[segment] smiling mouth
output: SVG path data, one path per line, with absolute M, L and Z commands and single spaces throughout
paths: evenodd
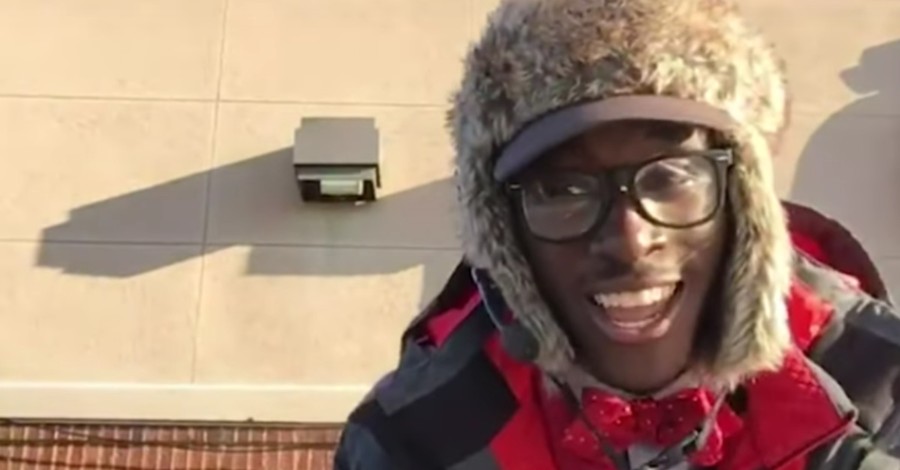
M 672 301 L 680 291 L 683 283 L 678 282 L 669 284 L 627 291 L 597 293 L 590 298 L 591 303 L 602 309 L 604 318 L 613 328 L 624 332 L 637 333 L 648 328 L 666 318 L 671 310 Z

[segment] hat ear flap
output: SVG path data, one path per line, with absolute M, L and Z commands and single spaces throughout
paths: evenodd
M 575 358 L 570 341 L 556 321 L 554 315 L 541 295 L 526 256 L 519 248 L 520 243 L 515 233 L 513 214 L 501 187 L 493 178 L 493 146 L 491 130 L 481 126 L 475 116 L 464 114 L 471 109 L 460 102 L 456 107 L 459 111 L 451 116 L 457 149 L 456 166 L 456 178 L 460 220 L 465 258 L 471 266 L 488 270 L 517 322 L 525 327 L 538 344 L 534 362 L 548 373 L 562 373 Z
M 764 136 L 745 125 L 731 140 L 735 143 L 735 162 L 730 172 L 727 207 L 731 212 L 733 238 L 726 261 L 722 311 L 727 315 L 723 320 L 722 340 L 707 373 L 715 379 L 724 381 L 723 386 L 731 386 L 755 371 L 777 369 L 792 342 L 786 308 L 786 299 L 790 288 L 793 253 L 784 209 L 774 189 L 774 180 L 770 150 Z

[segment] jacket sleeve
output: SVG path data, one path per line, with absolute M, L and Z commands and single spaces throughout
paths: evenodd
M 397 470 L 403 467 L 391 460 L 392 458 L 369 430 L 362 426 L 351 422 L 345 428 L 335 453 L 333 470 Z
M 412 458 L 398 425 L 386 414 L 376 398 L 379 390 L 385 388 L 391 381 L 394 373 L 389 373 L 382 378 L 349 416 L 336 449 L 333 464 L 333 470 L 418 470 L 423 467 Z
M 875 300 L 859 297 L 846 308 L 843 318 L 835 319 L 826 331 L 824 336 L 812 352 L 811 357 L 836 379 L 860 412 L 859 425 L 872 434 L 878 433 L 880 443 L 893 441 L 894 445 L 900 444 L 900 425 L 896 410 L 900 400 L 900 315 L 888 304 Z
M 807 470 L 900 470 L 900 459 L 888 453 L 885 449 L 874 445 L 870 435 L 856 427 L 853 432 L 828 448 L 816 453 L 807 466 Z
M 900 313 L 887 301 L 874 298 L 856 289 L 851 288 L 832 270 L 798 256 L 797 274 L 800 279 L 815 291 L 820 298 L 832 308 L 831 319 L 808 350 L 807 355 L 837 381 L 859 411 L 859 426 L 874 435 L 884 426 L 892 427 L 890 416 L 900 402 Z
M 813 266 L 799 271 L 803 280 L 813 287 L 833 308 L 833 318 L 807 354 L 838 382 L 859 413 L 855 431 L 841 440 L 839 444 L 823 450 L 811 463 L 808 470 L 900 470 L 900 462 L 889 454 L 896 454 L 900 443 L 900 342 L 900 314 L 890 303 L 847 288 L 828 271 Z

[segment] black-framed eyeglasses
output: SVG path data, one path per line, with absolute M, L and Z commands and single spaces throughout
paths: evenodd
M 639 214 L 651 223 L 667 228 L 690 228 L 711 221 L 724 203 L 727 172 L 733 161 L 733 153 L 729 148 L 697 151 L 684 151 L 658 156 L 638 164 L 618 167 L 598 174 L 558 171 L 547 172 L 520 182 L 510 183 L 506 188 L 516 194 L 521 213 L 528 228 L 535 237 L 551 241 L 565 241 L 582 237 L 604 222 L 620 193 L 625 195 Z

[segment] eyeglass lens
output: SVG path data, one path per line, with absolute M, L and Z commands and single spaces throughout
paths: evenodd
M 717 207 L 720 189 L 715 161 L 707 156 L 693 155 L 662 158 L 632 169 L 625 184 L 631 193 L 630 199 L 637 205 L 638 212 L 652 223 L 674 227 L 691 226 L 710 217 Z M 606 174 L 600 176 L 580 173 L 556 172 L 545 174 L 522 185 L 521 204 L 529 228 L 536 236 L 559 240 L 583 235 L 592 229 L 608 212 L 617 197 L 619 183 Z

